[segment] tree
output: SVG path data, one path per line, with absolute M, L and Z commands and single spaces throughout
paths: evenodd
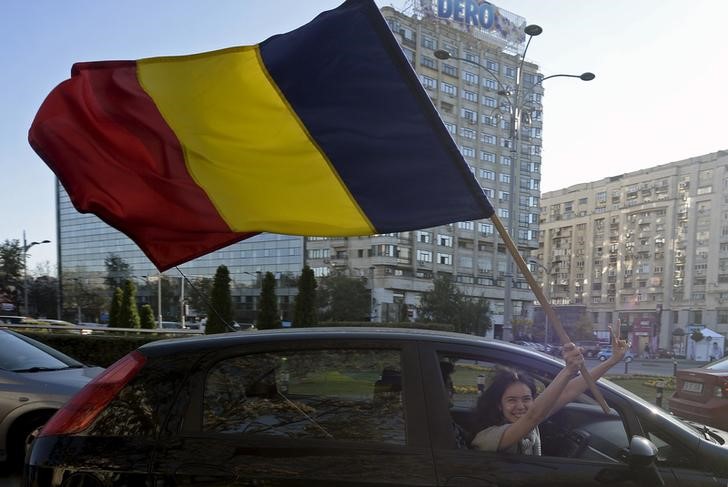
M 0 293 L 4 294 L 13 301 L 17 308 L 22 300 L 21 298 L 23 286 L 23 272 L 24 268 L 23 251 L 20 241 L 16 239 L 10 240 L 5 240 L 0 246 Z
M 104 281 L 109 290 L 114 290 L 119 287 L 123 287 L 125 282 L 131 278 L 132 274 L 132 269 L 131 265 L 124 261 L 122 257 L 113 253 L 109 253 L 103 262 L 106 268 L 106 274 Z
M 316 300 L 316 292 L 317 284 L 312 269 L 306 265 L 302 270 L 301 276 L 298 281 L 298 293 L 295 299 L 293 323 L 294 326 L 307 327 L 317 323 L 315 308 Z
M 268 329 L 279 328 L 281 324 L 279 316 L 276 293 L 275 292 L 276 283 L 274 275 L 270 272 L 266 272 L 262 282 L 260 301 L 260 307 L 255 325 L 259 329 Z
M 137 307 L 136 291 L 136 287 L 131 280 L 127 280 L 124 285 L 121 308 L 120 307 L 119 317 L 120 327 L 125 328 L 140 328 L 140 319 Z
M 575 323 L 564 323 L 563 326 L 568 336 L 573 340 L 594 340 L 594 326 L 590 318 L 589 313 L 583 313 Z
M 215 274 L 208 308 L 206 328 L 206 334 L 222 333 L 228 331 L 232 320 L 232 301 L 230 287 L 230 275 L 227 267 L 223 265 L 219 265 Z
M 120 314 L 123 303 L 123 290 L 119 287 L 117 287 L 114 292 L 111 303 L 109 317 L 109 327 L 120 327 L 121 318 Z
M 213 279 L 205 277 L 196 279 L 190 282 L 190 292 L 186 294 L 186 299 L 190 307 L 198 312 L 203 313 L 208 308 L 213 286 Z
M 449 274 L 443 274 L 437 276 L 434 280 L 433 290 L 423 293 L 421 300 L 421 315 L 424 321 L 452 324 L 454 328 L 458 332 L 483 336 L 492 324 L 490 317 L 490 307 L 488 301 L 482 297 L 468 297 L 462 294 Z
M 146 329 L 152 329 L 156 328 L 154 313 L 152 307 L 148 304 L 144 304 L 141 308 L 140 324 L 141 328 Z
M 362 278 L 348 277 L 341 273 L 335 273 L 320 280 L 317 295 L 319 314 L 321 321 L 368 321 L 371 313 L 371 291 L 367 289 Z
M 434 285 L 432 290 L 423 292 L 420 303 L 421 316 L 424 321 L 430 321 L 438 323 L 454 323 L 458 308 L 461 304 L 462 298 L 450 274 L 439 274 L 433 281 Z
M 30 286 L 29 293 L 29 301 L 35 304 L 35 308 L 38 315 L 45 317 L 56 316 L 57 312 L 58 286 L 58 280 L 54 276 L 44 275 L 33 280 Z

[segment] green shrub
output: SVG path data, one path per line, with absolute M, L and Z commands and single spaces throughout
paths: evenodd
M 162 339 L 153 335 L 133 336 L 92 335 L 60 334 L 23 332 L 23 335 L 30 337 L 86 364 L 107 367 L 130 352 L 149 342 Z

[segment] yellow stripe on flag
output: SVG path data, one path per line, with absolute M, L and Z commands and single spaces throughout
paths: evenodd
M 138 62 L 138 81 L 153 100 L 181 143 L 190 174 L 208 195 L 224 219 L 234 231 L 268 231 L 277 233 L 311 235 L 359 235 L 376 233 L 334 171 L 305 131 L 302 125 L 266 74 L 255 45 L 189 56 L 145 59 Z

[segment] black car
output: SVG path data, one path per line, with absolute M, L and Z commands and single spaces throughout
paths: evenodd
M 22 482 L 27 487 L 113 486 L 356 485 L 475 485 L 634 486 L 655 485 L 716 486 L 728 483 L 728 433 L 683 422 L 606 380 L 599 380 L 599 387 L 611 409 L 608 414 L 586 393 L 540 425 L 544 456 L 523 456 L 458 448 L 458 430 L 470 435 L 471 408 L 497 368 L 508 364 L 533 373 L 543 388 L 562 367 L 563 361 L 511 344 L 464 335 L 414 330 L 332 328 L 243 332 L 147 344 L 118 361 L 70 401 L 44 428 L 30 453 Z M 455 371 L 445 385 L 441 363 L 449 361 Z

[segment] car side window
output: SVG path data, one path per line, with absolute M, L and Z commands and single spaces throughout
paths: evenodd
M 401 353 L 397 350 L 338 350 L 287 351 L 245 355 L 222 360 L 209 371 L 205 383 L 202 428 L 208 432 L 263 435 L 291 438 L 322 438 L 384 442 L 396 444 L 405 444 L 406 439 L 401 369 Z
M 540 424 L 541 450 L 543 456 L 568 457 L 610 462 L 618 462 L 623 451 L 629 444 L 628 436 L 622 419 L 617 412 L 605 414 L 594 400 L 586 393 L 582 393 Z M 474 356 L 460 356 L 442 353 L 438 355 L 442 371 L 451 371 L 452 391 L 449 395 L 450 411 L 452 421 L 465 430 L 465 436 L 470 442 L 478 432 L 483 419 L 475 416 L 475 406 L 480 396 L 490 385 L 499 368 L 508 367 L 528 373 L 534 380 L 537 393 L 541 393 L 554 377 L 540 370 L 524 367 L 516 361 L 496 361 Z M 445 387 L 450 387 L 447 378 L 443 378 Z M 443 367 L 442 362 L 450 363 L 453 367 Z

